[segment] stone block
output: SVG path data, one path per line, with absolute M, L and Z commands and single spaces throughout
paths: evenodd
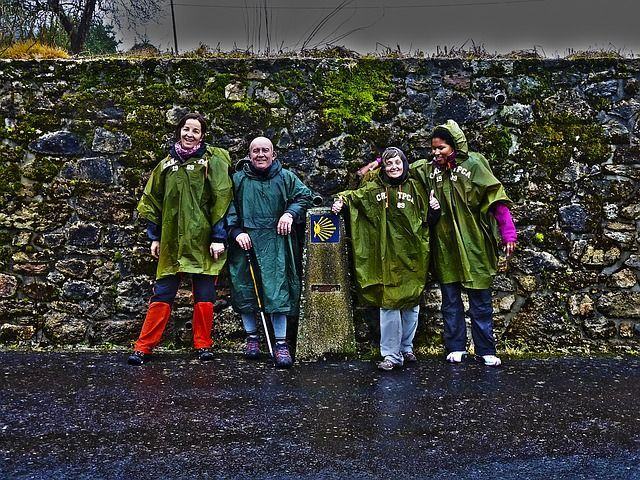
M 497 304 L 499 311 L 504 312 L 509 312 L 511 309 L 516 300 L 514 295 L 507 295 L 498 299 L 497 300 Z
M 564 268 L 564 265 L 550 253 L 543 251 L 538 251 L 530 249 L 524 249 L 524 250 L 516 254 L 511 261 L 513 265 L 524 273 L 529 275 L 539 273 L 546 270 L 558 270 Z
M 620 322 L 619 329 L 619 334 L 621 338 L 626 338 L 624 339 L 633 338 L 634 334 L 634 324 L 631 322 L 626 322 L 622 321 L 624 322 Z
M 235 82 L 229 84 L 225 86 L 224 95 L 227 100 L 232 101 L 240 101 L 245 98 L 247 93 L 246 86 L 239 82 Z
M 65 274 L 74 278 L 84 278 L 88 274 L 89 268 L 87 262 L 81 259 L 73 258 L 69 258 L 60 261 L 56 263 L 55 267 L 61 272 Z
M 139 334 L 142 326 L 143 317 L 127 320 L 106 320 L 93 323 L 91 342 L 99 345 L 107 343 L 130 346 Z
M 31 339 L 34 335 L 36 331 L 35 327 L 31 326 L 21 325 L 16 325 L 5 323 L 0 326 L 0 342 L 5 343 L 13 343 L 21 341 L 26 341 Z
M 18 274 L 30 276 L 41 276 L 46 275 L 49 271 L 49 264 L 43 263 L 27 262 L 29 263 L 15 263 L 13 267 L 13 272 Z
M 625 206 L 622 210 L 621 215 L 626 218 L 636 220 L 640 219 L 640 204 L 636 203 L 637 204 L 632 204 Z
M 65 178 L 83 180 L 104 184 L 110 184 L 114 182 L 114 174 L 113 167 L 109 159 L 100 157 L 94 158 L 86 158 L 65 164 L 62 169 L 62 174 Z
M 167 123 L 177 126 L 181 118 L 188 113 L 190 113 L 190 109 L 186 107 L 174 106 L 166 112 L 165 117 Z
M 605 317 L 599 316 L 584 319 L 584 326 L 586 334 L 593 339 L 608 339 L 612 338 L 616 335 L 617 331 L 615 322 Z
M 17 278 L 11 275 L 0 274 L 0 297 L 6 298 L 13 297 L 17 290 L 18 282 Z
M 260 88 L 256 89 L 254 93 L 254 97 L 256 100 L 260 100 L 270 105 L 277 105 L 280 101 L 280 97 L 279 93 L 269 89 L 268 87 L 263 87 L 265 88 Z
M 537 284 L 536 277 L 532 275 L 524 275 L 522 276 L 517 276 L 516 278 L 520 287 L 524 290 L 528 292 L 533 292 L 537 288 Z
M 594 303 L 590 296 L 585 294 L 579 294 L 573 295 L 569 298 L 569 310 L 572 315 L 576 315 L 584 317 L 592 315 L 594 311 Z
M 46 315 L 46 319 L 43 327 L 43 331 L 47 338 L 54 344 L 67 345 L 80 343 L 85 340 L 85 336 L 89 325 L 84 321 L 74 317 L 68 313 L 56 312 L 51 312 Z
M 532 106 L 515 103 L 517 104 L 503 106 L 500 112 L 500 117 L 510 124 L 516 126 L 527 126 L 533 123 L 533 111 Z
M 577 233 L 585 232 L 591 230 L 590 219 L 592 219 L 592 215 L 582 206 L 578 204 L 571 204 L 573 205 L 564 206 L 559 209 L 559 217 L 562 225 L 570 231 Z
M 56 285 L 48 282 L 34 281 L 35 282 L 25 283 L 20 290 L 28 297 L 36 301 L 43 302 L 54 300 L 59 297 L 59 290 Z
M 132 227 L 114 226 L 110 226 L 106 228 L 103 236 L 102 245 L 106 247 L 129 247 L 135 244 L 135 237 L 136 233 Z
M 597 303 L 597 307 L 600 312 L 608 317 L 621 318 L 640 318 L 640 292 L 626 292 L 613 292 L 602 295 Z
M 631 288 L 637 284 L 637 279 L 636 275 L 632 270 L 628 269 L 623 269 L 618 272 L 614 273 L 611 277 L 611 284 L 616 287 L 623 288 Z
M 67 235 L 67 242 L 69 245 L 80 246 L 95 246 L 98 242 L 100 234 L 100 230 L 98 226 L 93 224 L 77 223 L 68 228 Z
M 68 299 L 77 302 L 85 301 L 95 297 L 99 292 L 98 288 L 85 281 L 69 281 L 63 285 L 63 296 Z
M 78 136 L 66 130 L 62 130 L 43 135 L 29 144 L 29 149 L 34 152 L 43 154 L 65 156 L 77 156 L 82 155 L 85 151 L 85 146 Z
M 129 136 L 121 132 L 115 132 L 99 127 L 95 131 L 92 146 L 92 150 L 95 152 L 111 154 L 118 153 L 123 153 L 131 148 L 131 140 Z
M 637 270 L 640 270 L 640 255 L 634 254 L 633 254 L 629 256 L 629 258 L 623 263 L 628 266 L 633 268 Z

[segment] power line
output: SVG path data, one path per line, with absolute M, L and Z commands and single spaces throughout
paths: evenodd
M 350 9 L 356 10 L 367 9 L 409 9 L 430 8 L 453 7 L 485 6 L 500 5 L 510 5 L 534 3 L 543 3 L 548 0 L 496 0 L 492 1 L 471 2 L 459 3 L 444 3 L 424 5 L 413 4 L 397 5 L 381 5 L 377 6 L 369 5 L 344 7 L 345 10 Z M 175 6 L 207 8 L 234 9 L 252 10 L 259 7 L 255 6 L 237 5 L 207 5 L 175 2 Z M 334 10 L 336 7 L 311 6 L 307 7 L 303 6 L 296 6 L 274 5 L 268 7 L 269 9 L 288 10 Z

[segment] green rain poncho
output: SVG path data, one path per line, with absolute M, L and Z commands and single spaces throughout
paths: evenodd
M 228 152 L 224 149 L 208 146 L 201 157 L 193 157 L 182 163 L 170 156 L 162 160 L 153 171 L 137 207 L 140 216 L 156 224 L 161 226 L 160 251 L 156 279 L 181 272 L 217 275 L 223 267 L 226 257 L 224 253 L 216 262 L 209 253 L 211 240 L 212 227 L 224 217 L 232 198 L 232 183 L 228 172 L 231 164 Z
M 227 216 L 227 222 L 231 237 L 236 237 L 239 230 L 249 234 L 257 260 L 264 308 L 267 313 L 276 313 L 296 315 L 298 311 L 301 286 L 301 280 L 298 266 L 301 254 L 294 227 L 290 235 L 278 235 L 277 226 L 280 217 L 286 212 L 291 213 L 295 223 L 300 224 L 305 221 L 307 208 L 311 205 L 312 193 L 294 174 L 282 168 L 280 163 L 276 159 L 266 175 L 256 175 L 247 162 L 242 170 L 234 174 L 233 179 L 235 198 Z M 242 313 L 256 312 L 258 308 L 245 252 L 238 245 L 234 238 L 229 238 L 229 267 L 232 284 L 232 304 L 235 310 Z
M 348 207 L 358 296 L 360 301 L 366 304 L 389 309 L 406 309 L 418 305 L 421 294 L 425 286 L 429 262 L 429 228 L 425 225 L 428 209 L 428 195 L 419 181 L 410 177 L 403 183 L 397 186 L 386 185 L 379 176 L 357 189 L 338 194 Z
M 500 201 L 510 203 L 502 185 L 494 176 L 486 158 L 478 152 L 469 152 L 467 141 L 464 134 L 455 121 L 450 120 L 445 124 L 438 127 L 448 130 L 454 139 L 458 165 L 454 170 L 441 170 L 429 160 L 419 160 L 411 165 L 411 175 L 417 177 L 427 189 L 433 189 L 442 209 L 442 216 L 432 232 L 432 261 L 434 273 L 438 281 L 443 284 L 459 282 L 467 288 L 480 289 L 489 288 L 496 271 L 498 255 L 498 242 L 497 225 L 493 216 L 489 212 L 492 205 Z

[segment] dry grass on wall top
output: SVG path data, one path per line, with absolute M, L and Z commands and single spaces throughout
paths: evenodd
M 61 48 L 44 44 L 38 41 L 28 40 L 14 43 L 0 51 L 0 58 L 11 59 L 54 59 L 69 58 L 70 56 L 68 52 Z

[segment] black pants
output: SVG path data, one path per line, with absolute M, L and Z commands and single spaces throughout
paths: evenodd
M 172 304 L 177 293 L 180 283 L 183 274 L 175 274 L 157 279 L 153 291 L 153 295 L 150 300 L 151 303 L 156 302 L 162 302 Z M 194 303 L 205 302 L 215 302 L 215 290 L 216 276 L 203 274 L 190 274 L 191 278 Z

